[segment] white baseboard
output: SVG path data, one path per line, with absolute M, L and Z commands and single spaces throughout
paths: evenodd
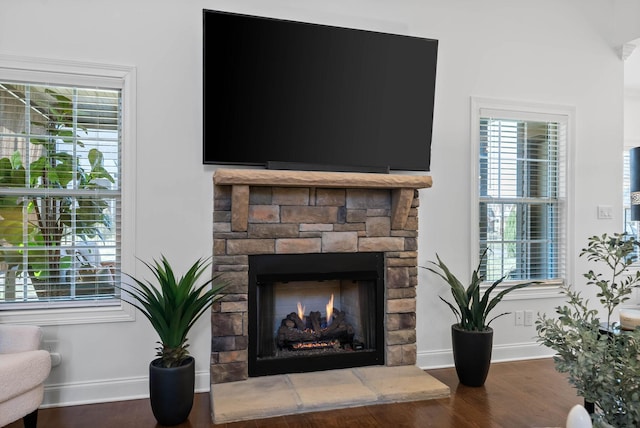
M 535 342 L 525 342 L 523 343 L 516 343 L 500 345 L 494 345 L 492 353 L 492 362 L 498 362 L 546 358 L 554 356 L 554 352 L 548 348 L 541 345 Z M 451 348 L 439 350 L 418 352 L 417 359 L 417 366 L 423 369 L 433 369 L 447 367 L 453 367 L 454 362 Z
M 44 398 L 42 408 L 58 407 L 119 401 L 149 398 L 149 392 L 148 375 L 139 377 L 134 377 L 84 382 L 78 382 L 59 384 L 45 384 Z M 208 392 L 210 388 L 210 375 L 208 371 L 203 371 L 195 373 L 195 393 Z
M 110 379 L 96 381 L 55 384 L 45 384 L 44 400 L 41 407 L 45 408 L 109 402 L 149 398 L 148 376 Z M 535 342 L 527 342 L 502 345 L 494 345 L 492 357 L 493 362 L 533 359 L 550 357 L 554 354 L 553 351 Z M 454 366 L 451 348 L 438 350 L 417 352 L 417 366 L 423 369 L 431 369 Z M 195 387 L 196 392 L 210 392 L 210 375 L 208 371 L 196 372 Z

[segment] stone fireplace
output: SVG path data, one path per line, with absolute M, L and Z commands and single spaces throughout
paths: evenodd
M 416 361 L 415 328 L 415 288 L 417 281 L 418 194 L 416 189 L 431 186 L 430 177 L 420 176 L 347 173 L 218 169 L 214 176 L 214 264 L 232 283 L 225 295 L 212 309 L 212 354 L 211 377 L 213 383 L 236 381 L 248 378 L 249 320 L 249 257 L 255 255 L 380 252 L 384 257 L 384 318 L 384 365 L 414 365 Z
M 218 169 L 214 175 L 214 265 L 231 283 L 221 300 L 214 304 L 211 315 L 212 330 L 211 379 L 213 385 L 246 380 L 251 377 L 288 372 L 286 368 L 255 370 L 256 360 L 271 352 L 269 344 L 259 339 L 261 329 L 270 334 L 277 329 L 281 316 L 274 323 L 272 315 L 263 327 L 257 320 L 259 313 L 270 313 L 276 305 L 261 303 L 258 294 L 266 294 L 269 303 L 282 294 L 284 300 L 296 300 L 295 294 L 329 285 L 338 291 L 323 291 L 324 295 L 337 294 L 341 311 L 359 313 L 354 320 L 372 311 L 378 298 L 379 314 L 363 324 L 353 320 L 357 329 L 366 330 L 351 348 L 359 350 L 363 341 L 377 349 L 377 357 L 364 361 L 340 361 L 351 357 L 332 356 L 338 365 L 320 365 L 318 370 L 375 365 L 389 367 L 416 366 L 416 287 L 417 283 L 418 189 L 431 187 L 431 177 L 425 176 L 359 173 L 313 172 L 237 169 Z M 380 269 L 346 268 L 345 272 L 331 272 L 339 257 L 359 254 L 379 258 Z M 273 271 L 282 259 L 278 256 L 293 256 L 293 261 L 283 263 L 295 268 L 282 272 Z M 370 296 L 371 304 L 366 298 L 357 304 L 348 303 L 349 296 Z M 287 284 L 274 293 L 263 284 Z M 357 266 L 360 260 L 347 258 L 346 266 Z M 291 372 L 307 371 L 286 362 L 284 366 L 292 366 Z M 297 258 L 302 255 L 319 256 L 315 259 Z M 359 305 L 369 305 L 366 310 L 352 309 Z M 267 271 L 255 273 L 258 264 Z M 376 280 L 380 285 L 379 291 L 375 291 Z M 315 297 L 304 297 L 313 303 Z M 356 282 L 357 286 L 342 285 Z

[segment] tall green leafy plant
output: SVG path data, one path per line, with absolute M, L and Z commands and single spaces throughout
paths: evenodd
M 487 252 L 486 248 L 480 258 L 478 266 L 473 272 L 468 287 L 464 285 L 451 271 L 436 253 L 437 261 L 429 261 L 429 266 L 423 267 L 438 276 L 448 284 L 455 304 L 439 296 L 440 299 L 448 305 L 454 314 L 461 329 L 469 331 L 482 331 L 487 330 L 491 322 L 497 318 L 508 314 L 508 312 L 498 314 L 487 321 L 489 315 L 499 302 L 509 293 L 517 289 L 524 288 L 533 282 L 520 283 L 501 289 L 492 299 L 491 294 L 504 281 L 506 275 L 495 281 L 482 292 L 483 277 L 479 272 Z
M 211 264 L 205 260 L 199 258 L 182 277 L 177 278 L 169 262 L 165 257 L 161 256 L 160 260 L 154 260 L 152 264 L 143 262 L 155 277 L 157 284 L 147 280 L 141 280 L 131 277 L 135 283 L 132 288 L 123 288 L 123 291 L 134 299 L 130 303 L 140 311 L 149 321 L 160 337 L 159 346 L 156 350 L 162 367 L 179 367 L 189 355 L 187 340 L 188 333 L 197 320 L 212 303 L 221 297 L 220 293 L 228 284 L 221 279 L 221 274 L 214 275 L 202 284 L 197 286 L 198 280 Z M 211 284 L 211 289 L 205 289 Z
M 593 403 L 595 408 L 594 421 L 598 424 L 606 423 L 612 426 L 623 427 L 639 426 L 640 420 L 640 330 L 620 331 L 612 320 L 617 307 L 629 299 L 634 287 L 640 285 L 640 271 L 631 274 L 628 270 L 635 259 L 634 252 L 638 243 L 635 239 L 624 234 L 604 235 L 589 238 L 587 247 L 582 249 L 579 257 L 586 257 L 589 262 L 603 266 L 606 273 L 599 273 L 592 269 L 583 275 L 586 279 L 586 285 L 594 287 L 600 304 L 604 311 L 604 317 L 600 317 L 600 312 L 579 292 L 565 284 L 561 291 L 566 297 L 566 304 L 555 308 L 557 318 L 542 314 L 536 322 L 538 341 L 556 351 L 554 358 L 557 370 L 568 375 L 569 381 L 586 402 Z

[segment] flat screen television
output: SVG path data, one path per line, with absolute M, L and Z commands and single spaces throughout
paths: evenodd
M 203 10 L 203 164 L 259 165 L 299 169 L 325 169 L 386 172 L 390 170 L 409 171 L 429 171 L 430 160 L 438 41 L 433 39 L 252 16 L 211 10 Z

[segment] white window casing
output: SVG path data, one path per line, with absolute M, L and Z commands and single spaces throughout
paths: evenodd
M 488 248 L 487 259 L 482 270 L 489 284 L 506 274 L 505 284 L 533 280 L 540 281 L 535 287 L 528 287 L 506 296 L 507 300 L 512 299 L 557 297 L 558 287 L 571 277 L 572 234 L 570 218 L 573 208 L 569 195 L 572 185 L 571 169 L 575 113 L 572 107 L 472 97 L 471 103 L 472 183 L 473 194 L 471 218 L 472 237 L 471 256 L 473 266 L 477 266 L 482 249 Z
M 77 251 L 88 245 L 93 251 L 100 242 L 100 252 L 105 252 L 113 277 L 101 270 L 99 275 L 109 276 L 110 289 L 119 290 L 121 272 L 134 272 L 135 237 L 133 230 L 135 215 L 135 100 L 136 70 L 132 67 L 0 55 L 0 83 L 5 82 L 4 93 L 21 100 L 32 100 L 36 106 L 46 103 L 47 96 L 73 100 L 73 125 L 67 125 L 72 131 L 57 134 L 55 145 L 76 159 L 84 158 L 83 164 L 73 160 L 74 168 L 78 167 L 95 172 L 96 156 L 87 164 L 89 149 L 95 154 L 114 146 L 110 141 L 116 133 L 120 141 L 118 151 L 111 154 L 109 174 L 105 172 L 104 185 L 77 187 L 79 180 L 75 175 L 67 188 L 52 188 L 48 186 L 1 188 L 0 195 L 17 195 L 22 191 L 24 200 L 42 198 L 53 195 L 52 200 L 71 199 L 73 207 L 67 223 L 73 232 L 64 236 L 64 261 L 58 256 L 55 272 L 58 278 L 64 272 L 69 289 L 54 298 L 52 293 L 46 298 L 35 297 L 33 284 L 38 282 L 33 265 L 26 262 L 34 250 L 24 251 L 3 239 L 3 247 L 23 255 L 23 292 L 6 300 L 6 283 L 0 298 L 0 323 L 32 323 L 40 325 L 51 325 L 133 321 L 135 313 L 130 305 L 124 304 L 118 297 L 120 291 L 102 292 L 89 289 L 87 297 L 79 292 L 83 274 L 97 284 L 95 271 L 85 269 L 90 263 L 85 259 L 98 252 Z M 119 219 L 117 227 L 109 228 L 109 243 L 105 244 L 101 231 L 97 234 L 102 240 L 91 238 L 92 234 L 76 233 L 83 224 L 81 197 L 109 203 Z M 30 114 L 39 115 L 38 108 L 31 107 L 27 112 L 24 127 L 26 146 L 37 146 L 41 133 Z M 111 103 L 110 92 L 119 93 L 119 105 L 117 131 L 104 131 L 105 126 L 114 128 L 115 118 L 104 119 L 101 103 Z M 39 234 L 44 235 L 42 224 L 34 221 L 40 214 L 37 202 L 22 203 L 27 222 L 23 227 L 23 234 L 29 235 L 33 227 L 29 223 L 40 224 Z M 103 125 L 85 125 L 94 119 L 91 113 L 86 113 L 82 102 L 87 100 L 95 106 L 96 115 Z M 25 159 L 38 159 L 38 153 L 26 148 L 23 142 L 21 154 Z M 6 158 L 11 144 L 5 143 L 1 158 Z M 80 138 L 75 138 L 76 128 L 85 131 Z M 0 134 L 11 137 L 0 123 Z M 110 186 L 106 177 L 118 184 Z M 39 249 L 40 240 L 33 244 Z M 64 263 L 66 270 L 59 270 Z M 58 238 L 57 246 L 62 247 Z

